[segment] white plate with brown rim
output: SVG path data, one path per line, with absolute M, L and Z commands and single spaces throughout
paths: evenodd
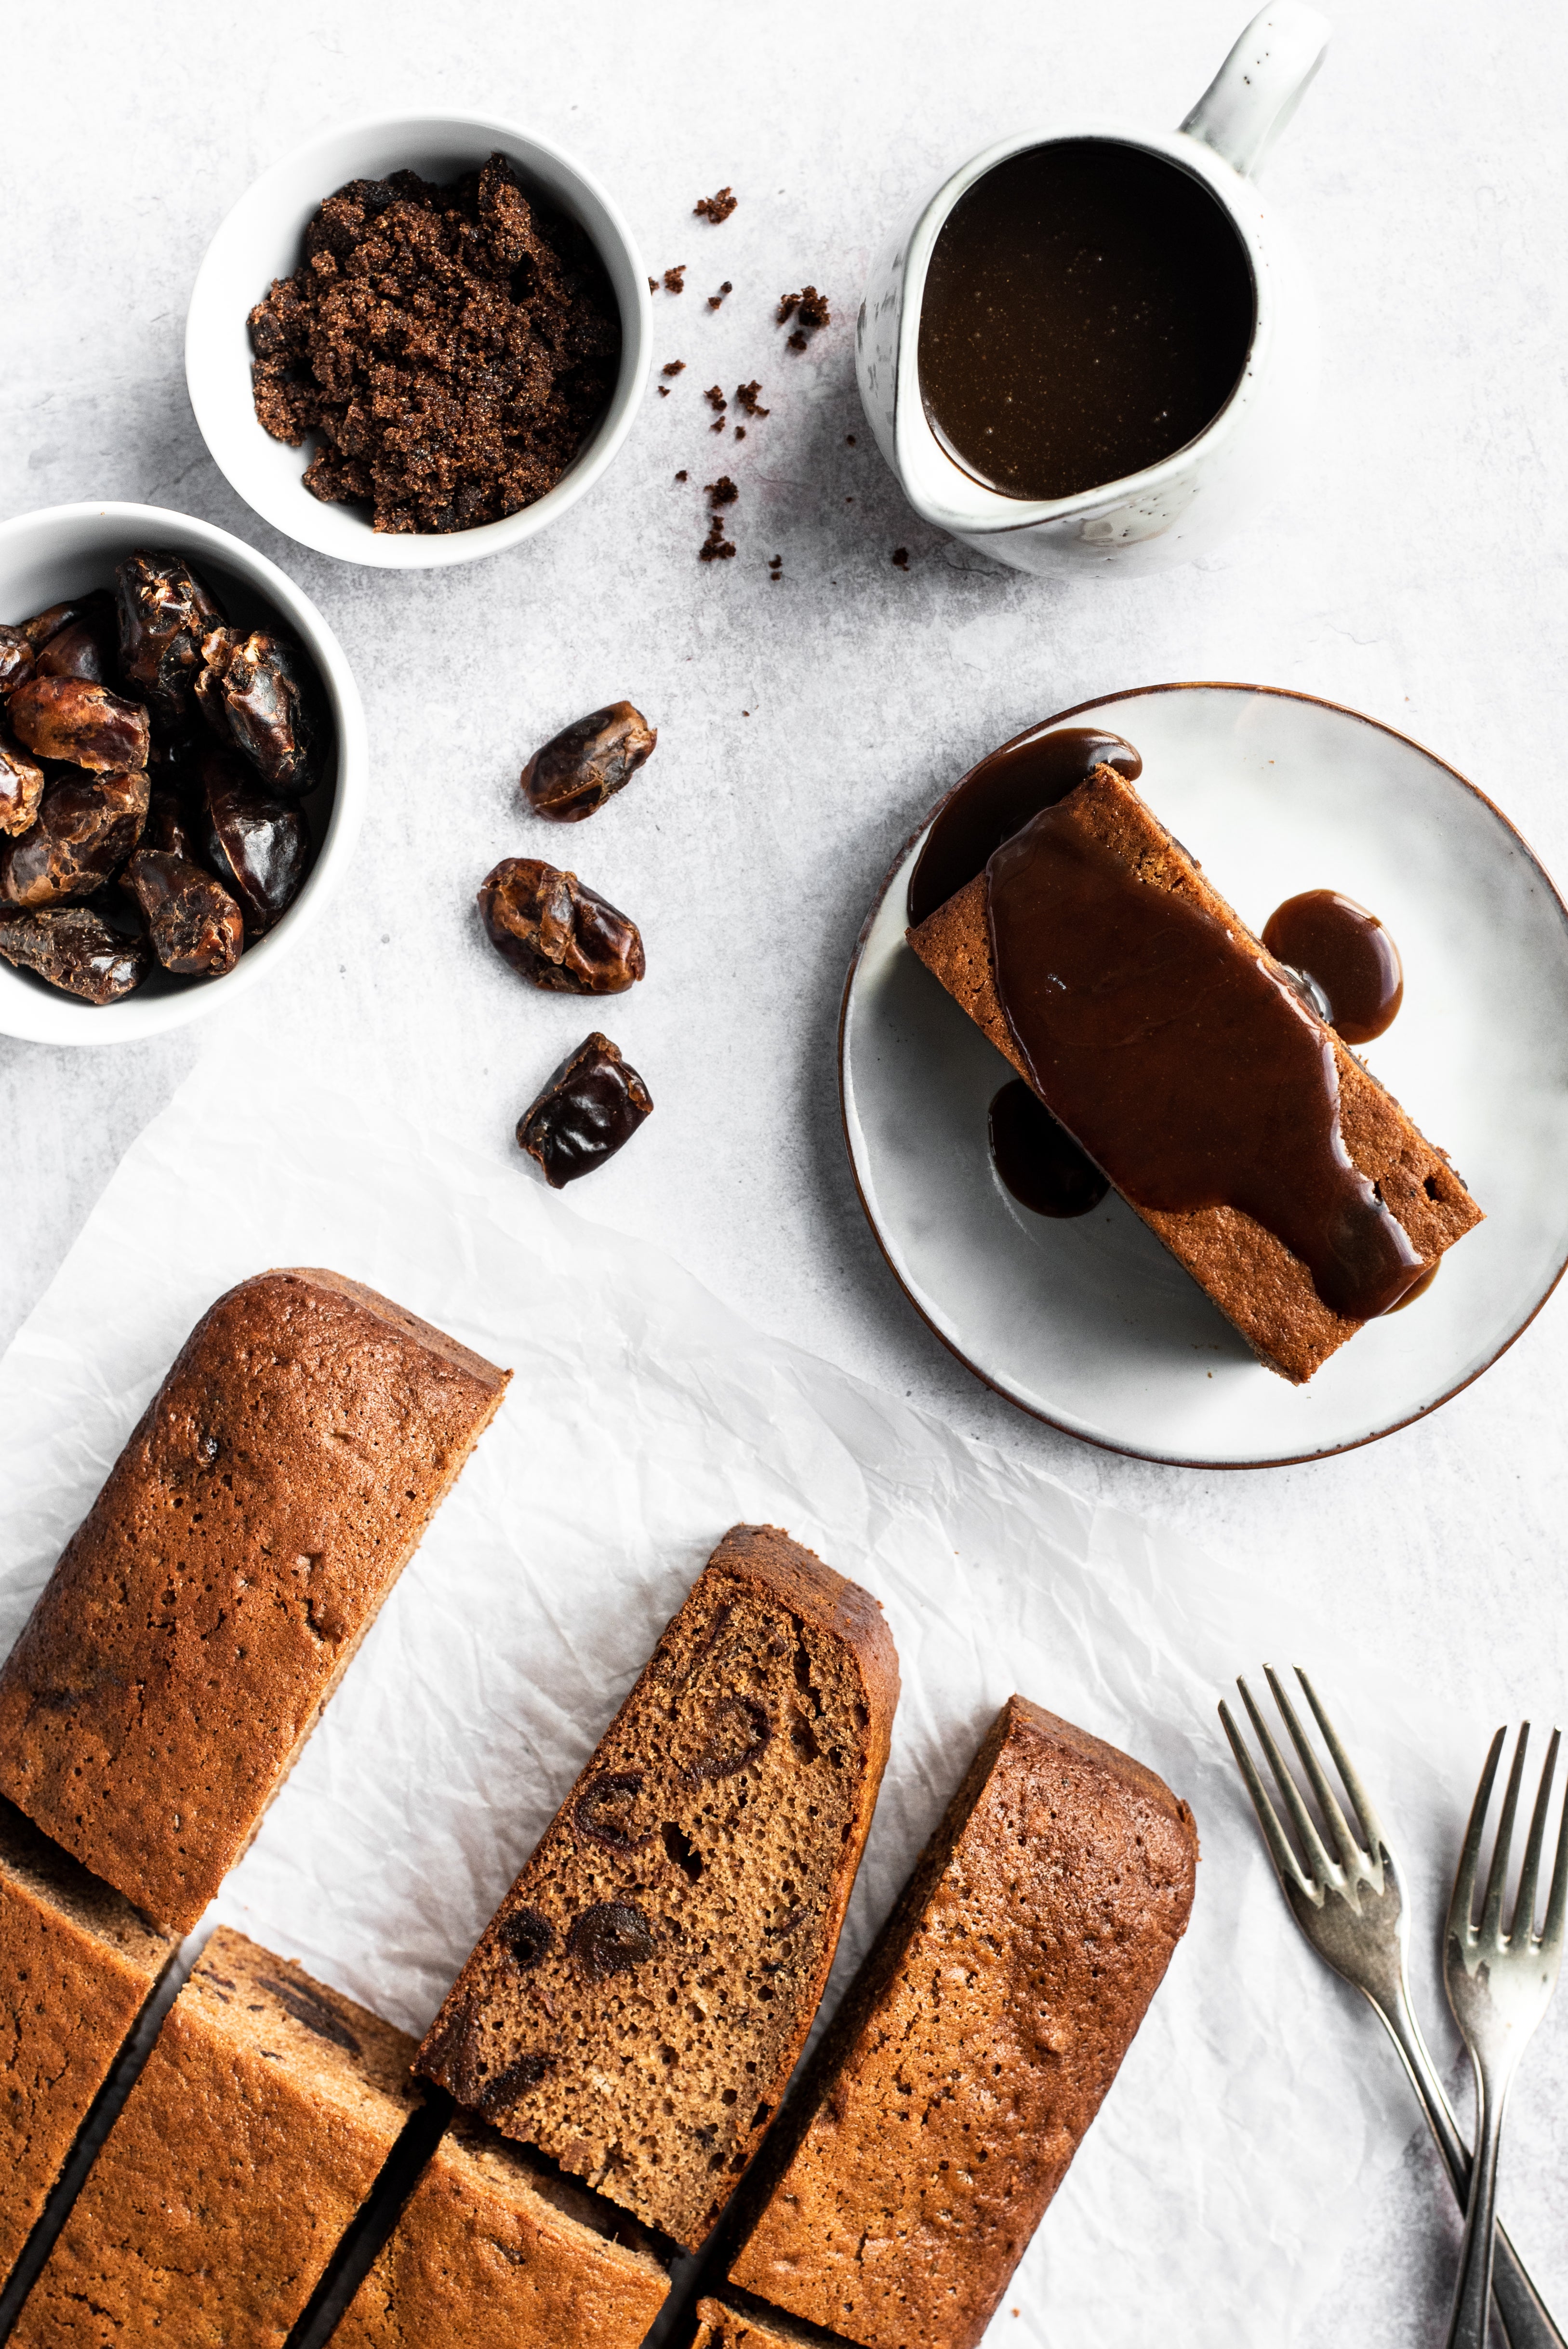
M 1488 1218 L 1448 1253 L 1433 1285 L 1406 1309 L 1367 1325 L 1302 1388 L 1262 1369 L 1229 1323 L 1114 1192 L 1088 1216 L 1054 1221 L 1019 1206 L 995 1174 L 988 1141 L 988 1106 L 1013 1071 L 906 947 L 906 892 L 932 819 L 920 826 L 887 876 L 856 945 L 839 1027 L 843 1124 L 860 1196 L 890 1268 L 929 1326 L 977 1376 L 1027 1412 L 1086 1441 L 1174 1465 L 1282 1465 L 1367 1444 L 1431 1412 L 1491 1366 L 1553 1292 L 1568 1254 L 1568 909 L 1519 833 L 1482 793 L 1435 755 L 1379 722 L 1334 704 L 1276 688 L 1217 683 L 1148 687 L 1085 704 L 1042 723 L 1100 727 L 1131 740 L 1144 761 L 1139 790 L 1254 930 L 1284 899 L 1316 886 L 1339 890 L 1378 914 L 1404 958 L 1405 1001 L 1387 1034 L 1361 1049 L 1368 1066 L 1460 1172 Z

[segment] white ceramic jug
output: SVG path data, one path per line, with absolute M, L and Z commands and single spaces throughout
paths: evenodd
M 1099 120 L 1025 132 L 995 143 L 953 173 L 879 257 L 857 321 L 857 371 L 863 408 L 881 449 L 921 518 L 1020 570 L 1054 574 L 1110 566 L 1123 573 L 1167 568 L 1205 552 L 1272 497 L 1310 420 L 1316 375 L 1316 336 L 1311 294 L 1288 243 L 1266 220 L 1252 176 L 1291 117 L 1323 60 L 1331 27 L 1305 0 L 1275 0 L 1249 24 L 1211 86 L 1175 133 L 1143 130 Z M 919 379 L 917 346 L 927 270 L 937 239 L 954 205 L 989 170 L 1026 149 L 1064 140 L 1106 140 L 1174 163 L 1211 190 L 1231 219 L 1249 262 L 1254 287 L 1254 327 L 1242 375 L 1226 403 L 1196 440 L 1144 471 L 1065 499 L 1033 501 L 1003 495 L 975 480 L 943 449 L 926 419 Z

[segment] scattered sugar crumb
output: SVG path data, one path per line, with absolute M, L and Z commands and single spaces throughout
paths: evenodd
M 699 559 L 704 562 L 733 558 L 738 551 L 734 543 L 725 538 L 722 520 L 719 514 L 716 513 L 711 518 L 707 539 L 698 550 Z
M 680 264 L 665 271 L 662 283 L 665 291 L 676 295 L 683 294 L 686 264 Z
M 716 226 L 727 220 L 737 208 L 738 202 L 730 187 L 725 186 L 713 196 L 700 199 L 694 207 L 694 215 L 705 217 Z
M 720 476 L 716 482 L 706 485 L 706 492 L 713 508 L 717 509 L 734 503 L 738 496 L 738 489 L 733 479 L 726 474 Z
M 761 388 L 759 380 L 754 379 L 748 383 L 738 385 L 735 395 L 736 403 L 750 417 L 765 418 L 771 412 L 760 405 L 759 397 Z
M 717 311 L 721 307 L 724 300 L 734 289 L 730 281 L 723 281 L 717 294 L 707 296 L 707 305 L 710 311 Z
M 909 554 L 907 548 L 900 546 L 893 551 L 891 559 L 895 567 L 907 570 L 909 564 Z
M 663 375 L 668 378 L 674 378 L 686 370 L 686 363 L 676 359 L 665 365 L 662 369 Z
M 717 384 L 705 390 L 704 398 L 717 411 L 722 411 L 727 407 L 727 401 L 720 387 Z
M 676 471 L 674 478 L 678 482 L 685 482 L 688 478 L 687 470 L 683 469 Z

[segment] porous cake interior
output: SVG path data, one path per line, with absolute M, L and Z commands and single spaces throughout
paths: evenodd
M 845 1853 L 860 1816 L 871 1713 L 852 1647 L 762 1581 L 708 1568 L 667 1630 L 646 1673 L 489 1929 L 422 2050 L 422 2067 L 509 2135 L 543 2148 L 563 2166 L 678 2240 L 698 2241 L 771 2116 L 822 1986 L 848 1889 Z

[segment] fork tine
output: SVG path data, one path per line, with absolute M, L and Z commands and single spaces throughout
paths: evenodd
M 1480 1932 L 1487 1944 L 1495 1946 L 1501 1938 L 1501 1913 L 1508 1870 L 1511 1838 L 1514 1827 L 1530 1723 L 1522 1723 L 1518 1734 L 1484 1895 Z
M 1375 1855 L 1364 1855 L 1350 1829 L 1320 1763 L 1273 1667 L 1265 1665 L 1264 1674 L 1329 1830 L 1338 1848 L 1341 1862 L 1347 1874 L 1356 1876 L 1370 1858 L 1375 1866 Z
M 1568 1798 L 1563 1805 L 1553 1878 L 1548 1898 L 1546 1917 L 1541 1938 L 1541 1946 L 1549 1958 L 1560 1958 L 1563 1940 L 1565 1913 L 1568 1909 Z M 1554 1750 L 1558 1738 L 1554 1731 L 1553 1743 Z
M 1527 1938 L 1533 1937 L 1539 1867 L 1561 1734 L 1553 1728 L 1532 1817 L 1510 1935 L 1511 1941 L 1518 1942 L 1522 1930 Z
M 1219 1713 L 1256 1813 L 1261 1830 L 1271 1857 L 1283 1881 L 1310 1894 L 1312 1889 L 1289 1843 L 1247 1747 L 1242 1739 L 1227 1705 L 1222 1700 L 1219 1705 Z
M 1507 1729 L 1500 1728 L 1494 1736 L 1470 1816 L 1451 1896 L 1446 1931 L 1468 1945 L 1471 1932 L 1471 1912 L 1480 1843 L 1488 1808 Z
M 1379 1820 L 1364 1786 L 1303 1668 L 1296 1666 L 1296 1674 L 1344 1786 L 1350 1798 L 1367 1840 L 1368 1854 L 1376 1863 L 1381 1850 L 1387 1850 L 1387 1842 Z
M 1238 1678 L 1237 1685 L 1251 1721 L 1306 1857 L 1309 1872 L 1318 1883 L 1327 1884 L 1336 1871 L 1274 1739 L 1253 1700 L 1244 1680 Z

